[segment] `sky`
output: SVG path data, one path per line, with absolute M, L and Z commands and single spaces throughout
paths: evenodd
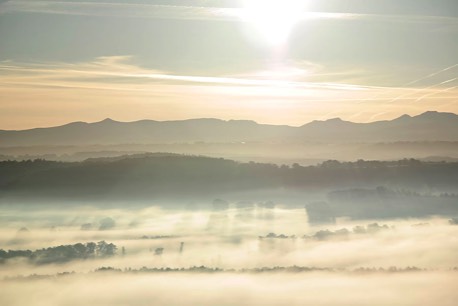
M 458 1 L 454 0 L 339 0 L 184 0 L 25 1 L 0 1 L 0 129 L 23 129 L 59 125 L 75 121 L 96 122 L 108 117 L 118 121 L 155 120 L 177 120 L 193 118 L 248 119 L 261 123 L 299 125 L 315 120 L 324 120 L 337 117 L 354 122 L 368 122 L 393 119 L 404 114 L 415 115 L 431 110 L 458 113 Z

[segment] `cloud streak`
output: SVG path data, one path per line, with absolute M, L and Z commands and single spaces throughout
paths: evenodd
M 85 63 L 75 66 L 71 64 L 63 64 L 59 65 L 53 64 L 47 67 L 42 65 L 36 65 L 26 66 L 6 64 L 0 66 L 0 71 L 4 73 L 3 81 L 7 84 L 19 84 L 19 83 L 32 85 L 35 79 L 37 85 L 44 85 L 43 80 L 48 80 L 50 86 L 55 85 L 62 85 L 62 80 L 71 79 L 77 82 L 78 78 L 82 80 L 92 77 L 98 78 L 101 82 L 108 77 L 121 78 L 128 80 L 137 82 L 140 80 L 154 80 L 184 83 L 195 83 L 211 85 L 215 84 L 219 85 L 238 86 L 253 86 L 291 88 L 316 89 L 344 90 L 357 91 L 378 88 L 374 86 L 364 86 L 351 84 L 322 82 L 292 81 L 280 79 L 271 79 L 212 76 L 176 75 L 153 70 L 149 70 L 134 66 L 127 63 L 130 57 L 102 57 L 91 63 Z
M 148 18 L 190 20 L 223 21 L 227 21 L 244 22 L 246 13 L 244 8 L 238 8 L 194 6 L 172 5 L 144 4 L 137 4 L 122 2 L 113 3 L 99 2 L 43 1 L 19 1 L 8 1 L 0 5 L 0 13 L 17 12 L 73 15 L 88 16 L 101 16 L 136 18 Z M 354 20 L 407 23 L 436 23 L 448 25 L 458 25 L 458 19 L 453 17 L 437 16 L 403 15 L 369 14 L 349 13 L 327 12 L 316 12 L 304 11 L 298 18 L 303 21 L 312 20 Z

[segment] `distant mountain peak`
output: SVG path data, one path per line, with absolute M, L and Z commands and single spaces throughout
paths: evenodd
M 343 122 L 345 121 L 338 117 L 334 118 L 331 118 L 325 121 L 330 122 Z
M 420 114 L 415 117 L 431 117 L 435 116 L 434 117 L 440 114 L 446 114 L 444 113 L 440 113 L 437 111 L 427 111 L 425 112 Z
M 310 125 L 317 125 L 321 126 L 330 125 L 351 124 L 353 124 L 352 122 L 341 120 L 343 119 L 336 117 L 338 118 L 333 118 L 325 120 L 315 120 L 307 124 L 303 125 L 303 127 Z
M 458 115 L 454 114 L 455 113 L 445 112 L 431 111 L 427 111 L 423 113 L 414 117 L 415 118 L 425 119 L 438 120 L 450 119 L 454 119 L 458 117 Z
M 232 119 L 228 121 L 228 123 L 239 124 L 244 124 L 257 125 L 258 123 L 256 121 L 252 120 L 240 120 L 242 119 L 238 120 Z
M 118 122 L 110 118 L 106 118 L 101 121 L 99 122 L 95 122 L 98 123 L 116 123 Z
M 85 125 L 89 124 L 87 122 L 79 121 L 74 121 L 76 122 L 72 122 L 62 125 L 63 126 L 50 127 L 53 128 L 63 127 L 67 127 L 78 126 Z M 40 128 L 43 129 L 47 129 L 45 128 Z
M 409 116 L 411 115 L 405 114 L 393 120 L 403 120 L 410 119 L 413 117 Z

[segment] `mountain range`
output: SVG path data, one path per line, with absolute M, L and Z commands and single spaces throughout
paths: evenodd
M 253 142 L 276 143 L 305 143 L 309 142 L 328 143 L 365 143 L 411 141 L 458 141 L 458 114 L 429 111 L 416 116 L 404 115 L 393 120 L 381 121 L 366 123 L 356 123 L 342 120 L 338 118 L 321 121 L 314 121 L 298 127 L 283 125 L 275 125 L 261 124 L 248 120 L 231 120 L 227 121 L 210 118 L 175 121 L 164 121 L 144 120 L 132 122 L 120 122 L 109 119 L 94 123 L 74 122 L 61 126 L 23 130 L 0 130 L 0 147 L 48 145 L 91 145 L 175 143 L 188 143 L 203 142 L 216 143 Z

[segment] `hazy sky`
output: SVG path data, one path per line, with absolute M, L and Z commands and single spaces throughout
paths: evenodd
M 226 119 L 251 119 L 264 123 L 300 125 L 312 120 L 339 117 L 352 121 L 363 122 L 394 118 L 405 113 L 415 115 L 428 110 L 458 112 L 458 0 L 347 0 L 235 0 L 229 1 L 195 0 L 15 1 L 0 1 L 0 129 L 16 129 L 63 124 L 72 121 L 98 121 L 108 117 L 122 121 L 146 119 L 166 120 L 207 117 Z

